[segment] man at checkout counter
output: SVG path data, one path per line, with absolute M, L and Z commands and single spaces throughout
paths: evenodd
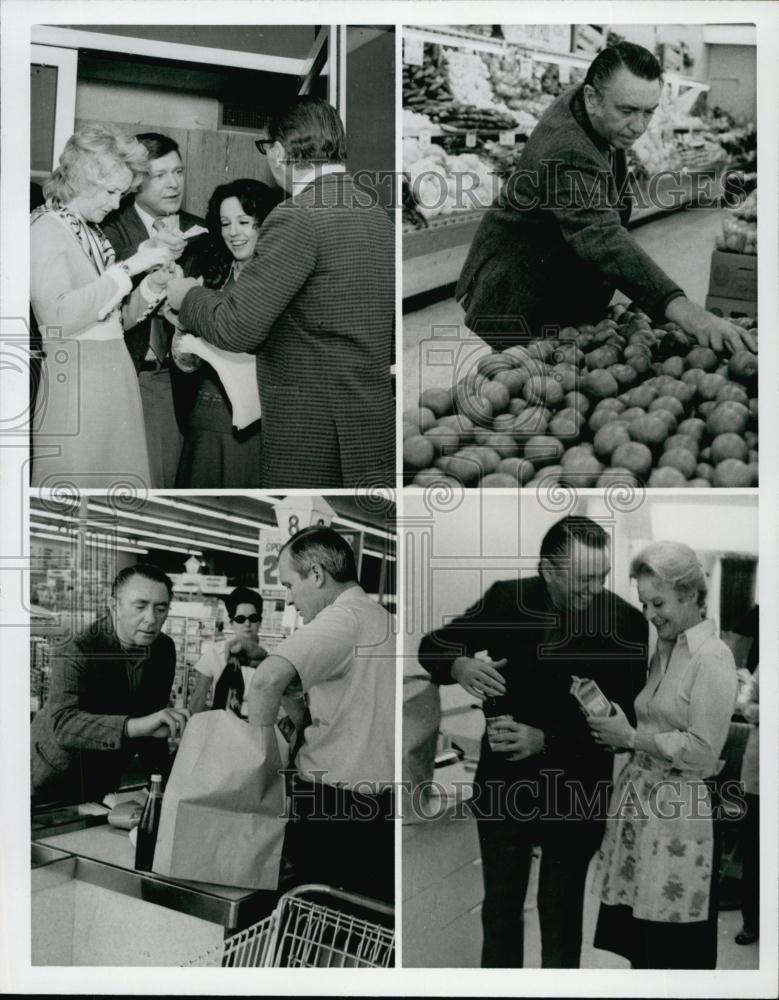
M 174 675 L 176 655 L 173 640 L 160 632 L 169 612 L 173 584 L 167 575 L 154 565 L 140 563 L 120 571 L 113 582 L 108 612 L 85 630 L 57 648 L 53 659 L 49 699 L 31 723 L 31 779 L 34 805 L 101 801 L 106 793 L 116 790 L 124 773 L 137 753 L 145 773 L 169 773 L 168 738 L 182 735 L 189 713 L 167 708 Z
M 288 885 L 318 882 L 391 901 L 394 893 L 394 845 L 391 789 L 394 772 L 394 731 L 395 647 L 391 616 L 359 586 L 354 555 L 348 542 L 333 529 L 316 527 L 303 530 L 291 538 L 279 552 L 279 577 L 305 624 L 280 643 L 255 672 L 249 689 L 249 722 L 255 725 L 275 725 L 281 701 L 303 729 L 290 779 L 291 819 L 287 826 L 283 853 L 292 870 Z M 290 694 L 300 687 L 307 696 L 311 723 L 305 726 L 302 699 L 298 700 L 298 712 L 290 711 Z

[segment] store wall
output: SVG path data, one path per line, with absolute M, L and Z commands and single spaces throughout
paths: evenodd
M 219 122 L 219 102 L 214 98 L 185 92 L 89 80 L 79 80 L 76 92 L 76 118 L 131 123 L 154 120 L 162 127 L 217 129 Z
M 645 47 L 654 53 L 658 44 L 684 42 L 688 47 L 690 56 L 694 64 L 690 67 L 681 68 L 680 74 L 702 81 L 706 81 L 706 47 L 703 40 L 703 25 L 698 24 L 688 25 L 654 25 L 650 24 L 636 25 L 622 25 L 616 24 L 611 26 L 614 31 L 623 36 L 626 40 Z
M 62 26 L 79 30 L 173 43 L 198 45 L 250 53 L 267 54 L 288 58 L 303 59 L 307 57 L 315 40 L 315 25 L 207 25 L 140 25 L 85 25 L 79 24 Z
M 350 47 L 347 56 L 346 128 L 348 140 L 348 169 L 382 173 L 387 179 L 376 188 L 381 203 L 386 207 L 390 206 L 392 193 L 390 176 L 394 173 L 395 155 L 395 84 L 394 73 L 395 33 L 388 30 L 378 32 L 374 29 L 359 27 L 349 27 L 347 36 Z
M 739 45 L 708 45 L 708 79 L 711 85 L 708 97 L 709 107 L 719 106 L 741 123 L 754 122 L 756 115 L 756 50 L 755 46 Z
M 216 186 L 237 178 L 253 178 L 269 185 L 274 186 L 265 158 L 259 155 L 254 145 L 254 136 L 246 133 L 198 128 L 185 129 L 161 123 L 156 117 L 126 122 L 115 122 L 134 132 L 161 132 L 169 136 L 178 143 L 186 169 L 185 195 L 182 204 L 184 210 L 201 216 L 205 215 L 208 200 Z M 77 119 L 76 128 L 83 122 Z

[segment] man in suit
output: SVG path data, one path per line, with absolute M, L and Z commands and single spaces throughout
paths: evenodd
M 270 213 L 263 224 L 253 260 L 246 264 L 237 283 L 220 292 L 197 287 L 193 279 L 174 280 L 168 286 L 168 300 L 186 329 L 222 349 L 256 354 L 258 387 L 262 409 L 262 455 L 261 484 L 264 488 L 365 486 L 394 483 L 394 407 L 390 376 L 394 307 L 394 229 L 383 207 L 366 202 L 347 172 L 345 134 L 336 109 L 321 99 L 302 96 L 270 122 L 268 139 L 257 142 L 277 183 L 291 196 Z
M 149 564 L 137 564 L 121 571 L 114 580 L 108 613 L 58 649 L 53 660 L 49 698 L 31 723 L 31 778 L 35 803 L 99 801 L 108 792 L 114 790 L 137 752 L 147 773 L 167 774 L 169 757 L 166 738 L 182 734 L 189 713 L 167 708 L 173 681 L 176 657 L 173 641 L 160 632 L 168 613 L 172 591 L 171 580 L 158 568 Z
M 106 220 L 102 227 L 120 261 L 133 255 L 141 243 L 151 239 L 168 248 L 185 272 L 195 258 L 198 236 L 186 240 L 178 234 L 204 224 L 203 219 L 181 210 L 185 171 L 178 144 L 172 139 L 159 133 L 144 133 L 135 136 L 147 149 L 149 156 L 149 171 L 136 194 Z M 182 434 L 199 380 L 180 371 L 173 363 L 169 352 L 174 328 L 158 314 L 126 332 L 126 342 L 138 374 L 153 487 L 173 487 L 183 441 Z
M 655 56 L 641 46 L 623 41 L 600 52 L 589 67 L 583 85 L 561 95 L 542 116 L 526 144 L 517 167 L 505 185 L 497 204 L 486 212 L 473 241 L 454 294 L 465 308 L 465 325 L 492 346 L 501 347 L 543 334 L 543 330 L 601 320 L 616 288 L 626 294 L 659 324 L 672 321 L 703 344 L 720 350 L 724 342 L 731 350 L 757 349 L 753 336 L 688 299 L 683 291 L 635 241 L 626 229 L 632 208 L 625 153 L 645 131 L 661 99 L 662 70 Z
M 484 878 L 482 967 L 523 967 L 523 910 L 534 843 L 543 845 L 538 897 L 543 967 L 579 967 L 585 880 L 589 863 L 602 838 L 613 769 L 613 756 L 594 742 L 583 714 L 570 691 L 573 676 L 589 677 L 634 721 L 633 702 L 646 678 L 648 629 L 640 612 L 604 587 L 610 568 L 608 536 L 600 525 L 585 517 L 571 516 L 554 524 L 541 543 L 538 577 L 498 581 L 465 614 L 422 638 L 419 661 L 438 684 L 459 683 L 472 697 L 496 699 L 485 705 L 485 714 L 504 717 L 492 735 L 484 734 L 471 807 L 477 819 Z

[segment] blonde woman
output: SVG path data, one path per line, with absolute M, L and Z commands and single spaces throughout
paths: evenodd
M 107 488 L 122 482 L 142 489 L 149 485 L 149 470 L 138 382 L 124 339 L 124 330 L 136 324 L 160 304 L 173 271 L 169 251 L 162 249 L 141 250 L 128 260 L 116 264 L 114 251 L 98 225 L 118 205 L 122 195 L 138 184 L 147 168 L 147 152 L 138 141 L 111 124 L 97 123 L 85 126 L 68 139 L 58 165 L 44 187 L 46 203 L 31 214 L 31 304 L 40 328 L 44 355 L 42 374 L 33 416 L 33 451 L 32 486 L 56 486 L 66 482 L 81 487 Z M 133 288 L 133 277 L 159 267 Z
M 705 780 L 717 774 L 736 698 L 737 680 L 733 655 L 716 634 L 715 622 L 706 617 L 706 579 L 694 550 L 677 542 L 656 542 L 646 547 L 632 561 L 630 573 L 636 579 L 643 612 L 656 631 L 657 647 L 651 657 L 647 682 L 635 701 L 637 724 L 634 729 L 617 705 L 611 717 L 588 720 L 596 741 L 617 751 L 631 755 L 615 784 L 603 843 L 597 857 L 594 890 L 602 900 L 594 946 L 622 954 L 636 968 L 712 968 L 716 967 L 717 915 L 713 891 L 718 867 L 714 845 L 710 790 Z

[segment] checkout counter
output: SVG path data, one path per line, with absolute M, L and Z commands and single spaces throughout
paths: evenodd
M 32 965 L 78 966 L 173 966 L 184 964 L 221 942 L 224 938 L 258 921 L 272 910 L 278 895 L 273 892 L 234 888 L 168 878 L 134 870 L 135 850 L 126 831 L 109 825 L 105 816 L 78 815 L 77 806 L 32 816 Z

